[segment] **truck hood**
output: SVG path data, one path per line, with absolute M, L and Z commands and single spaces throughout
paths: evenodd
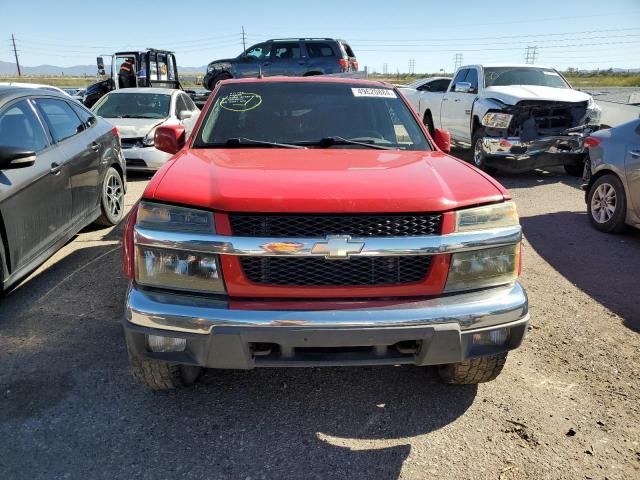
M 145 192 L 145 198 L 230 212 L 301 212 L 331 213 L 348 212 L 433 212 L 450 210 L 465 206 L 502 201 L 509 194 L 499 184 L 464 162 L 438 152 L 329 149 L 185 149 L 157 173 Z
M 143 137 L 147 135 L 151 129 L 167 121 L 167 119 L 147 119 L 125 118 L 105 118 L 108 122 L 117 127 L 119 134 L 121 138 L 134 138 Z
M 527 85 L 512 85 L 508 86 L 496 86 L 486 88 L 480 96 L 484 98 L 496 98 L 508 105 L 514 105 L 518 102 L 524 100 L 539 100 L 569 102 L 580 102 L 587 101 L 591 98 L 589 94 L 572 89 Z

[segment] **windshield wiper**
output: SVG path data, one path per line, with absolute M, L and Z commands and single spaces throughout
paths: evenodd
M 304 146 L 285 143 L 281 143 L 262 140 L 253 139 L 245 137 L 236 137 L 227 139 L 224 143 L 225 146 L 241 146 L 249 144 L 264 146 L 299 149 L 304 149 L 307 147 Z
M 120 115 L 115 118 L 130 118 L 149 119 L 156 119 L 165 118 L 153 115 L 136 115 L 126 114 L 124 115 Z
M 376 144 L 371 142 L 367 142 L 359 141 L 348 139 L 338 136 L 332 136 L 323 138 L 316 142 L 304 142 L 305 145 L 316 145 L 323 148 L 328 148 L 332 146 L 339 145 L 357 145 L 375 149 L 388 150 L 392 150 L 396 148 L 392 147 L 386 146 Z

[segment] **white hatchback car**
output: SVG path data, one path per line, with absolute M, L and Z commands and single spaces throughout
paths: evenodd
M 154 171 L 162 167 L 173 155 L 157 150 L 154 146 L 154 137 L 156 128 L 161 125 L 183 125 L 188 138 L 196 122 L 200 112 L 189 96 L 181 90 L 156 88 L 128 88 L 113 91 L 101 98 L 91 109 L 95 114 L 102 117 L 117 127 L 121 138 L 122 149 L 126 162 L 128 171 Z

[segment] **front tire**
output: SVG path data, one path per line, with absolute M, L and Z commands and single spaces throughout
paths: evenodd
M 565 172 L 569 175 L 575 177 L 581 177 L 583 176 L 584 168 L 584 164 L 565 164 L 564 167 Z
M 175 365 L 160 361 L 140 359 L 129 355 L 129 369 L 134 379 L 149 389 L 157 391 L 177 389 L 189 386 L 195 383 L 201 375 L 202 371 L 201 367 L 195 366 L 179 365 Z
M 439 368 L 439 374 L 442 381 L 449 384 L 476 384 L 494 380 L 501 373 L 507 358 L 507 353 L 470 359 L 458 363 L 442 365 Z
M 435 130 L 432 117 L 430 112 L 426 111 L 423 119 L 423 123 L 427 130 L 430 136 L 433 138 L 435 131 Z
M 617 233 L 625 230 L 626 204 L 626 198 L 624 187 L 618 177 L 614 174 L 605 174 L 594 181 L 589 190 L 587 198 L 587 208 L 591 224 L 598 230 L 609 233 Z
M 486 154 L 482 148 L 482 140 L 485 135 L 483 128 L 477 128 L 474 132 L 472 137 L 473 159 L 473 164 L 478 168 L 488 173 L 493 173 L 495 169 L 488 167 L 486 161 Z
M 233 77 L 230 73 L 226 72 L 223 72 L 211 78 L 207 87 L 209 90 L 213 91 L 218 83 L 223 80 L 225 80 L 233 78 Z
M 114 167 L 110 167 L 107 171 L 104 179 L 101 194 L 101 207 L 102 213 L 95 223 L 102 226 L 112 226 L 118 224 L 122 219 L 124 215 L 124 183 L 121 174 Z

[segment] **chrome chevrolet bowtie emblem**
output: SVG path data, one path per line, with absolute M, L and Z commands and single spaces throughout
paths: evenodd
M 346 235 L 338 235 L 334 236 L 326 236 L 326 242 L 319 242 L 314 245 L 311 250 L 311 253 L 324 255 L 326 259 L 347 259 L 352 254 L 356 254 L 361 252 L 364 246 L 364 242 L 359 242 L 351 241 L 351 237 Z

